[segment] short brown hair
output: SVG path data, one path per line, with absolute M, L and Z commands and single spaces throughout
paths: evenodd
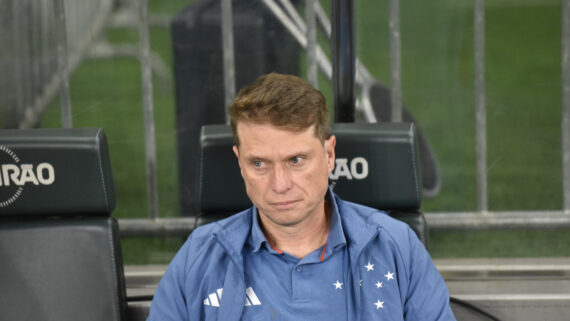
M 294 131 L 300 131 L 315 125 L 315 136 L 323 142 L 329 137 L 329 131 L 328 110 L 326 106 L 326 101 L 322 93 L 314 88 L 302 79 L 292 75 L 271 73 L 260 77 L 256 81 L 240 90 L 230 109 L 231 125 L 236 145 L 239 146 L 239 139 L 237 135 L 237 126 L 238 122 L 270 123 L 272 125 Z

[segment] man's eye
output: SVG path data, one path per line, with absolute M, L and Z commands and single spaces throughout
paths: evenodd
M 253 166 L 257 168 L 261 168 L 263 166 L 263 162 L 258 160 L 253 162 Z
M 291 160 L 290 160 L 292 164 L 298 164 L 302 161 L 302 157 L 298 156 L 294 156 L 296 157 L 291 158 Z

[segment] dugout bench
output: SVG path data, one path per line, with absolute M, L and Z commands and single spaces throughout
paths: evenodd
M 136 282 L 147 282 L 148 296 L 128 298 L 129 278 L 125 281 L 117 221 L 111 215 L 115 205 L 115 197 L 107 142 L 102 129 L 35 129 L 31 130 L 0 130 L 0 256 L 2 260 L 0 267 L 0 319 L 17 320 L 145 320 L 150 304 L 150 300 L 163 270 L 146 279 L 138 278 Z M 330 178 L 335 191 L 342 198 L 385 210 L 391 215 L 408 223 L 426 245 L 428 240 L 426 224 L 422 214 L 418 212 L 421 202 L 421 183 L 417 165 L 417 147 L 412 124 L 336 124 L 331 129 L 337 137 L 337 167 Z M 250 206 L 232 149 L 233 141 L 230 127 L 223 125 L 208 125 L 203 128 L 201 138 L 200 212 L 195 225 L 203 225 L 244 209 Z

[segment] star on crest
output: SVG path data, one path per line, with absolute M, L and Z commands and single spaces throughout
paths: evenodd
M 365 267 L 367 271 L 371 271 L 374 270 L 374 264 L 371 264 L 369 261 L 368 264 L 363 267 Z
M 395 273 L 391 272 L 388 271 L 386 275 L 383 276 L 385 276 L 387 280 L 393 280 L 394 278 L 394 274 Z
M 378 288 L 382 288 L 383 287 L 383 283 L 379 281 L 376 283 L 376 287 Z
M 383 306 L 384 302 L 379 300 L 378 298 L 377 302 L 373 303 L 376 305 L 376 309 L 383 309 Z
M 336 283 L 333 283 L 334 287 L 335 285 L 335 290 L 338 289 L 342 289 L 342 287 L 343 283 L 342 283 L 337 280 Z

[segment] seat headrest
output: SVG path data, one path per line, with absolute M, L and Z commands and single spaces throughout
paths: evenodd
M 335 192 L 344 199 L 383 210 L 408 209 L 414 210 L 419 209 L 421 202 L 421 179 L 419 163 L 418 146 L 413 123 L 344 123 L 334 125 L 331 129 L 337 138 L 336 151 L 336 165 L 329 178 Z
M 383 210 L 405 209 L 416 210 L 421 206 L 421 180 L 417 142 L 413 124 L 405 123 L 347 123 L 345 124 L 333 124 L 330 129 L 337 139 L 335 168 L 329 177 L 329 181 L 335 192 L 344 199 Z M 207 125 L 202 127 L 201 140 L 200 197 L 200 208 L 202 213 L 223 213 L 239 211 L 252 205 L 245 192 L 245 186 L 241 177 L 239 167 L 231 148 L 234 143 L 231 128 L 226 125 Z
M 107 144 L 105 135 L 101 129 L 92 128 L 84 129 L 63 129 L 0 130 L 0 216 L 26 215 L 31 216 L 69 216 L 86 215 L 109 216 L 115 205 L 114 190 Z

